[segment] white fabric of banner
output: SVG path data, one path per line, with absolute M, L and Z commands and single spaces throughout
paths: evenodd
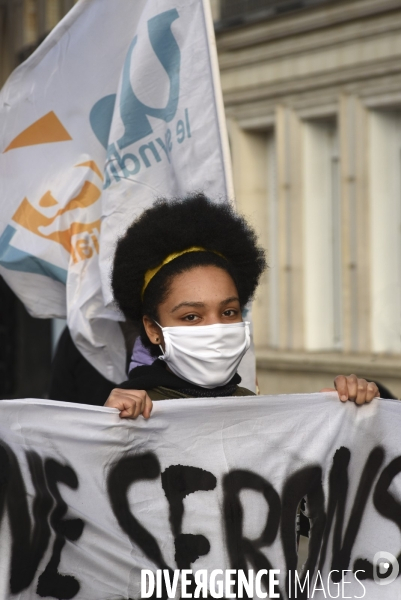
M 373 563 L 378 552 L 401 556 L 401 454 L 400 450 L 401 404 L 397 401 L 377 399 L 361 408 L 350 402 L 340 403 L 335 393 L 303 395 L 171 400 L 156 402 L 150 420 L 122 421 L 115 409 L 40 400 L 0 401 L 0 573 L 0 599 L 33 600 L 40 597 L 71 598 L 78 600 L 111 600 L 141 597 L 140 583 L 141 569 L 208 569 L 278 569 L 280 598 L 287 598 L 287 571 L 294 580 L 297 559 L 295 534 L 296 510 L 304 496 L 313 522 L 310 544 L 312 561 L 310 594 L 289 597 L 328 597 L 400 600 L 401 594 L 400 578 L 385 586 L 373 580 Z M 333 568 L 344 572 L 342 582 L 328 584 L 326 576 Z M 368 579 L 356 578 L 350 570 L 365 570 Z M 313 585 L 319 571 L 322 581 L 312 595 Z
M 113 306 L 110 285 L 110 270 L 116 241 L 135 217 L 161 196 L 171 197 L 201 190 L 218 202 L 233 196 L 230 161 L 219 80 L 213 28 L 208 0 L 80 0 L 30 58 L 13 72 L 0 95 L 0 273 L 35 317 L 65 317 L 77 347 L 103 375 L 116 383 L 125 379 L 125 347 L 117 321 L 122 319 Z M 254 389 L 254 365 L 251 366 L 250 386 Z

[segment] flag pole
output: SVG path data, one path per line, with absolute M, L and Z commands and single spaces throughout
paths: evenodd
M 227 197 L 233 201 L 235 200 L 231 157 L 225 113 L 221 84 L 216 43 L 210 0 L 202 0 L 206 31 L 208 40 L 209 54 L 214 92 L 216 110 L 217 114 L 217 120 L 219 125 L 221 149 L 223 161 L 225 181 Z

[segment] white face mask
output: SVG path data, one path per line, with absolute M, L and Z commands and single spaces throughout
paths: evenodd
M 235 374 L 242 359 L 250 346 L 250 323 L 246 321 L 230 324 L 217 324 L 202 326 L 191 326 L 163 327 L 159 326 L 162 330 L 165 343 L 165 349 L 160 359 L 165 361 L 172 372 L 179 377 L 193 384 L 209 389 L 227 384 Z

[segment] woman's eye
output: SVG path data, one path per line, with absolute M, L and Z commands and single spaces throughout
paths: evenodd
M 224 311 L 223 315 L 227 317 L 231 317 L 236 315 L 237 313 L 237 311 L 233 309 L 227 309 L 229 310 Z
M 192 315 L 188 315 L 184 317 L 184 320 L 192 322 L 198 319 L 197 315 L 191 314 Z

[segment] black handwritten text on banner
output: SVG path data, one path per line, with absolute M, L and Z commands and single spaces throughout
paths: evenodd
M 324 579 L 331 570 L 333 583 L 340 583 L 342 571 L 357 572 L 364 586 L 349 577 L 345 597 L 363 597 L 373 600 L 400 600 L 401 576 L 388 586 L 374 582 L 374 558 L 377 552 L 388 552 L 401 561 L 401 403 L 378 400 L 364 407 L 340 403 L 334 394 L 309 395 L 223 399 L 172 400 L 156 403 L 150 420 L 122 421 L 114 409 L 36 400 L 0 401 L 0 599 L 17 598 L 25 600 L 43 597 L 94 600 L 140 598 L 141 569 L 192 569 L 279 570 L 280 598 L 295 597 L 294 578 L 290 578 L 297 568 L 296 525 L 298 506 L 304 497 L 312 526 L 309 541 L 309 556 L 305 568 L 311 578 L 319 571 Z M 313 598 L 324 598 L 324 592 L 315 591 Z M 309 597 L 298 590 L 297 598 Z M 261 582 L 267 586 L 267 574 Z

